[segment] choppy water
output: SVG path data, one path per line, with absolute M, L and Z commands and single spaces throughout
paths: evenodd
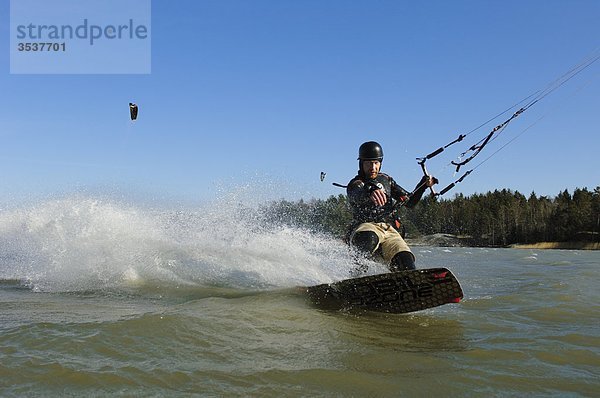
M 369 397 L 422 396 L 600 396 L 600 252 L 414 247 L 420 267 L 446 266 L 454 271 L 464 287 L 464 302 L 408 315 L 322 311 L 310 306 L 293 287 L 347 278 L 351 260 L 343 244 L 299 230 L 261 225 L 243 210 L 210 206 L 196 211 L 154 211 L 109 201 L 72 197 L 18 209 L 0 211 L 0 396 L 225 396 L 296 397 L 311 396 Z

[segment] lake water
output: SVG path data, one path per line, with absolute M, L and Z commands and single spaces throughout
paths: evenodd
M 0 396 L 243 396 L 272 397 L 521 396 L 600 397 L 600 253 L 592 251 L 541 251 L 506 249 L 413 247 L 419 268 L 446 266 L 462 281 L 464 301 L 412 314 L 395 315 L 350 311 L 325 311 L 312 307 L 295 287 L 346 279 L 353 261 L 342 243 L 301 230 L 263 225 L 231 209 L 184 211 L 153 210 L 90 198 L 67 198 L 0 212 Z M 385 271 L 380 266 L 372 264 L 371 274 Z

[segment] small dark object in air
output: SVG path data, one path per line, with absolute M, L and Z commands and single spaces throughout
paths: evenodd
M 137 119 L 138 111 L 138 106 L 134 103 L 129 103 L 130 115 L 132 121 L 136 120 Z

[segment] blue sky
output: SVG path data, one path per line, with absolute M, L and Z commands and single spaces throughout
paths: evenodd
M 410 190 L 422 175 L 414 158 L 428 154 L 549 83 L 591 54 L 598 54 L 600 43 L 600 2 L 594 0 L 486 1 L 410 1 L 259 0 L 153 0 L 152 5 L 152 73 L 144 75 L 10 75 L 9 44 L 9 0 L 0 0 L 0 202 L 68 192 L 117 192 L 126 195 L 193 201 L 212 200 L 223 192 L 249 186 L 271 198 L 306 199 L 344 193 L 330 182 L 346 183 L 357 172 L 356 151 L 363 141 L 378 140 L 386 152 L 383 169 Z M 600 110 L 600 60 L 514 121 L 501 135 L 509 140 L 542 116 L 541 120 L 448 193 L 448 197 L 503 188 L 551 196 L 564 189 L 599 186 Z M 442 188 L 456 178 L 446 166 L 466 145 L 428 162 L 429 171 L 440 178 Z M 133 124 L 129 119 L 128 102 L 139 104 L 139 119 Z M 504 142 L 499 139 L 471 163 L 476 165 Z M 491 125 L 469 137 L 481 137 L 491 129 Z M 320 171 L 328 172 L 324 183 L 319 180 Z

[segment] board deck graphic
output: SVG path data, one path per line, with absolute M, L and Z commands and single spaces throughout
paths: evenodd
M 334 283 L 307 287 L 306 291 L 311 302 L 320 308 L 333 309 L 352 308 L 391 313 L 406 313 L 434 307 L 449 303 L 458 303 L 463 297 L 462 289 L 458 281 L 451 271 L 445 268 L 432 268 L 407 271 L 402 271 L 361 277 L 344 280 Z

